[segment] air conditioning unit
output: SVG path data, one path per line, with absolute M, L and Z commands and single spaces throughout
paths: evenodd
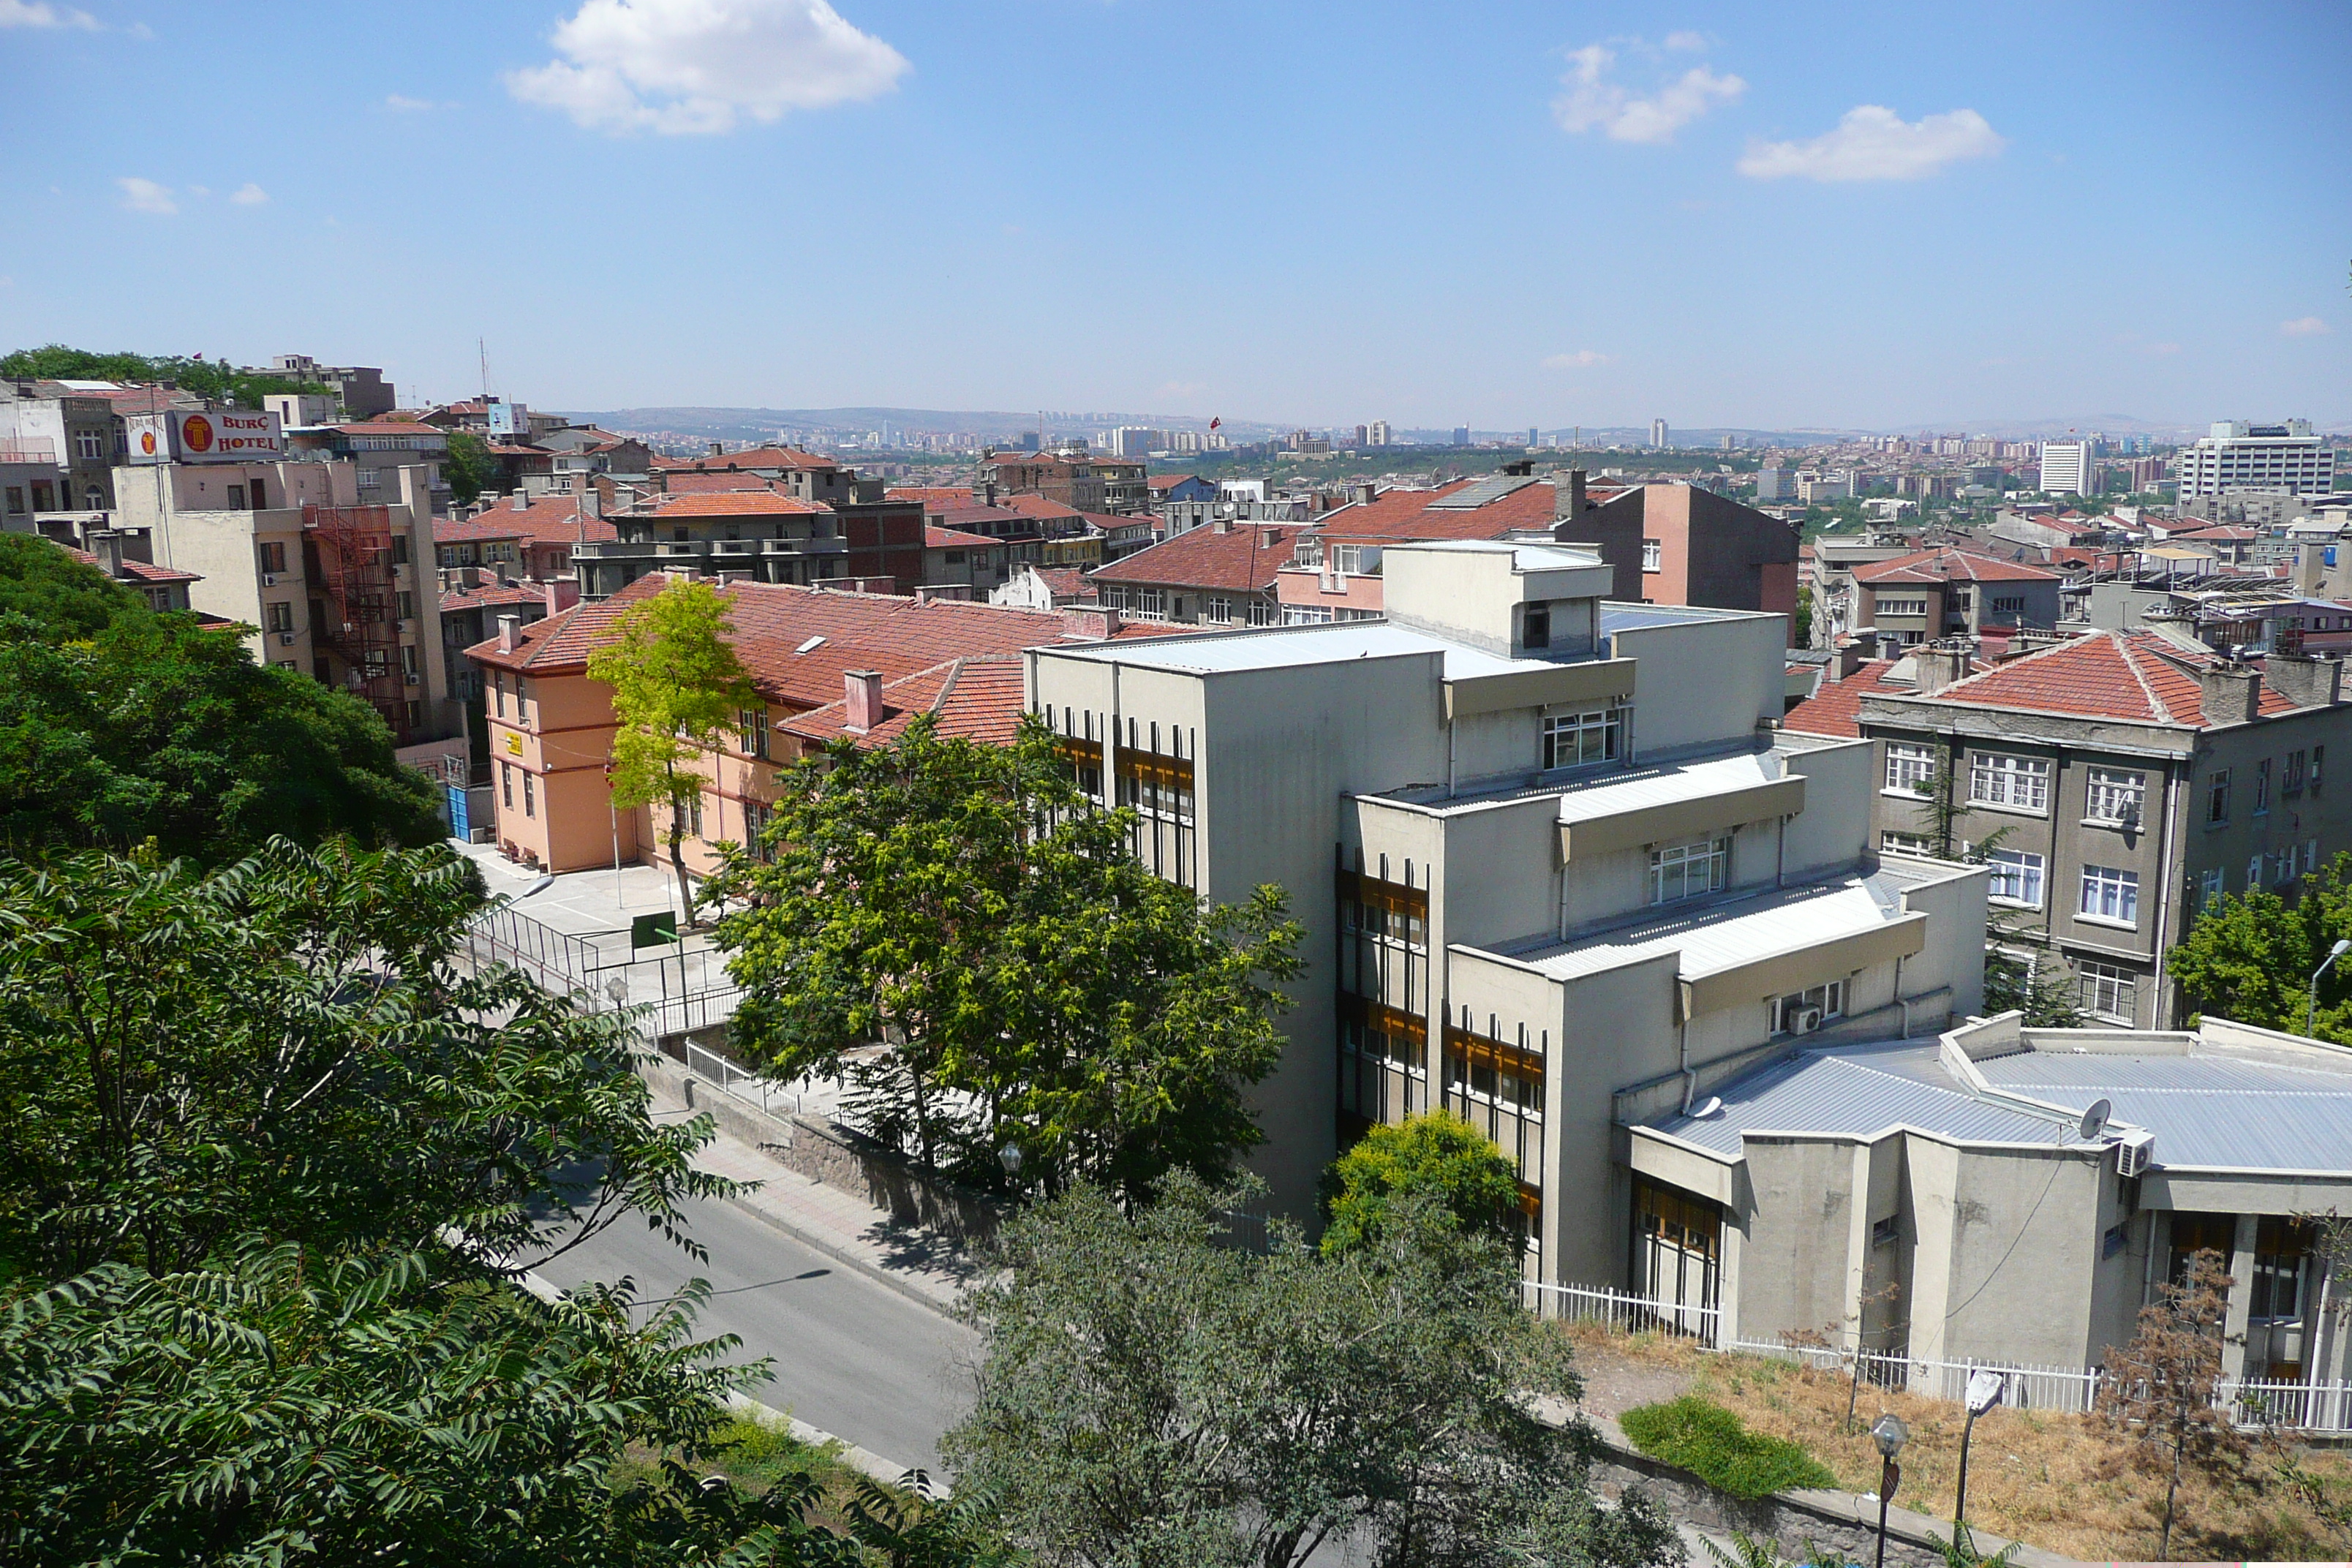
M 261 582 L 264 586 L 276 586 L 279 580 L 279 574 L 272 573 L 264 573 L 261 576 Z
M 289 647 L 293 646 L 296 640 L 296 634 L 290 631 L 283 631 L 278 634 L 280 644 Z
M 1794 1029 L 1795 1033 L 1805 1034 L 1817 1031 L 1822 1025 L 1825 1016 L 1822 1008 L 1806 1008 L 1798 1015 Z
M 2154 1134 L 2147 1131 L 2137 1131 L 2124 1135 L 2116 1142 L 2116 1166 L 2118 1177 L 2130 1178 L 2141 1175 L 2152 1162 Z

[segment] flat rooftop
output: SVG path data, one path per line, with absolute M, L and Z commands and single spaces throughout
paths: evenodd
M 1596 973 L 1679 950 L 1681 977 L 1691 979 L 1870 931 L 1907 916 L 1901 897 L 1908 889 L 1965 872 L 1965 868 L 1927 863 L 1906 866 L 1889 861 L 1875 871 L 1714 898 L 1669 915 L 1559 941 L 1549 937 L 1492 950 L 1561 980 Z
M 1789 776 L 1782 756 L 1822 748 L 1803 742 L 1819 739 L 1792 731 L 1775 731 L 1769 739 L 1745 736 L 1711 755 L 1683 758 L 1666 763 L 1608 768 L 1571 776 L 1517 775 L 1517 781 L 1449 791 L 1441 784 L 1368 793 L 1362 798 L 1421 806 L 1443 816 L 1551 795 L 1559 799 L 1559 821 L 1570 823 L 1612 816 L 1629 810 L 1724 794 Z

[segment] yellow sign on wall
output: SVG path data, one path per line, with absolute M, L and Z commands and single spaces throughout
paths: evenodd
M 524 748 L 520 736 L 518 732 L 509 731 L 505 733 L 505 746 L 508 753 L 517 757 L 522 756 Z

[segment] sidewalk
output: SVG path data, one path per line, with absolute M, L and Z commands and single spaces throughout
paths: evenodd
M 950 1312 L 963 1289 L 981 1275 L 978 1264 L 957 1242 L 924 1228 L 895 1223 L 889 1214 L 852 1194 L 788 1169 L 748 1142 L 720 1129 L 696 1157 L 697 1168 L 758 1186 L 732 1200 L 740 1209 L 921 1304 L 944 1313 Z M 652 1111 L 656 1120 L 677 1121 L 696 1112 L 657 1083 L 654 1085 Z M 722 1099 L 719 1090 L 700 1083 L 697 1097 L 705 1102 Z

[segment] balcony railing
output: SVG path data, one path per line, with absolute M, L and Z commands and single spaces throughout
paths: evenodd
M 56 444 L 47 438 L 0 438 L 0 463 L 58 463 Z

